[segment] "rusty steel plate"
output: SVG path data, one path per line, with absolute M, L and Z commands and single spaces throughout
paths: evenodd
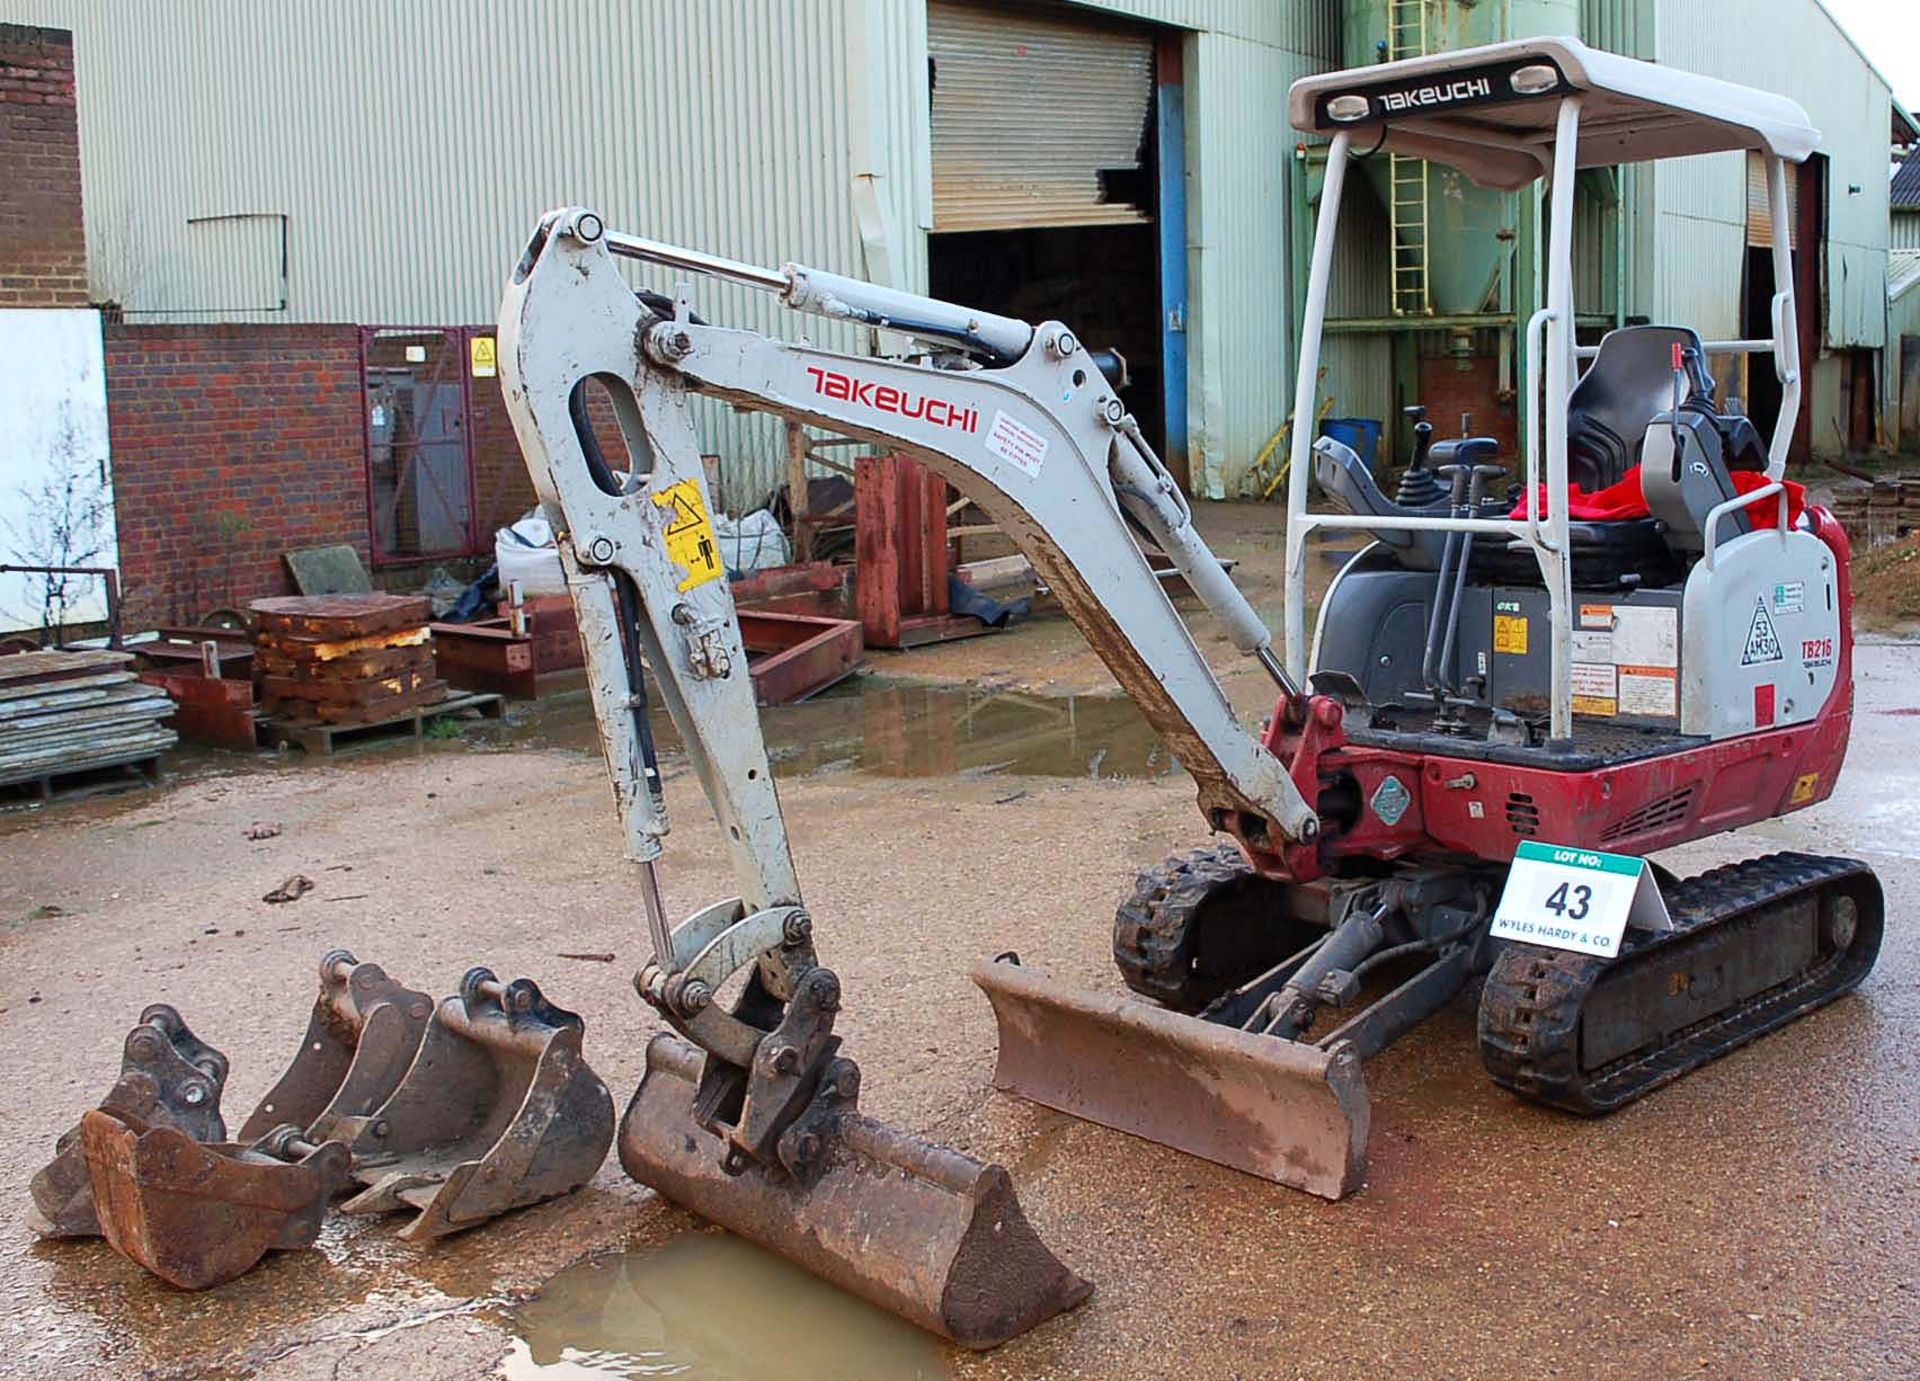
M 1343 1043 L 1330 1049 L 1225 1027 L 1134 1000 L 1055 983 L 1040 969 L 996 959 L 976 964 L 971 976 L 992 1003 L 1000 1037 L 994 1085 L 1055 1109 L 1336 1201 L 1357 1189 L 1364 1179 L 1370 1112 L 1360 1059 Z

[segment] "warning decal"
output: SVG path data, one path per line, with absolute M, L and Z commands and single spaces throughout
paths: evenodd
M 1740 665 L 1746 666 L 1783 661 L 1783 651 L 1763 596 L 1756 599 L 1756 609 L 1747 636 Z
M 654 503 L 665 511 L 663 533 L 669 558 L 688 572 L 676 588 L 683 593 L 725 574 L 713 528 L 697 480 L 688 478 L 652 495 Z
M 1049 447 L 1047 439 L 1001 411 L 996 411 L 993 424 L 984 441 L 986 448 L 1031 477 L 1038 478 Z
M 1496 614 L 1494 618 L 1494 649 L 1496 653 L 1512 655 L 1527 655 L 1529 643 L 1529 631 L 1528 620 L 1523 616 Z

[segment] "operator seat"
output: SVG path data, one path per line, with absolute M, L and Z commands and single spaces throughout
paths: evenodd
M 1675 406 L 1673 348 L 1681 345 L 1688 365 L 1688 394 L 1713 394 L 1713 381 L 1705 375 L 1701 340 L 1693 329 L 1673 326 L 1634 326 L 1609 331 L 1602 339 L 1597 354 L 1568 397 L 1568 474 L 1570 482 L 1590 494 L 1619 482 L 1638 461 L 1649 423 Z

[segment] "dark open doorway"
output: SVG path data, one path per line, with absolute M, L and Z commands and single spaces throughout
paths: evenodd
M 1825 311 L 1822 265 L 1826 226 L 1827 156 L 1816 153 L 1797 169 L 1797 189 L 1793 197 L 1793 257 L 1802 397 L 1788 460 L 1801 463 L 1811 460 L 1812 416 L 1812 373 L 1820 342 Z M 1741 323 L 1742 336 L 1761 340 L 1772 335 L 1771 304 L 1776 287 L 1771 248 L 1752 245 L 1747 249 Z M 1762 435 L 1770 435 L 1782 404 L 1782 390 L 1768 356 L 1749 357 L 1746 408 Z

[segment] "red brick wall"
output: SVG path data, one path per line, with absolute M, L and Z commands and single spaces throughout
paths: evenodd
M 71 33 L 59 30 L 0 23 L 0 307 L 84 306 L 89 301 L 83 229 L 80 159 Z
M 121 569 L 129 628 L 195 620 L 216 607 L 242 607 L 252 598 L 293 592 L 282 557 L 287 549 L 348 542 L 368 560 L 362 379 L 357 331 L 349 325 L 108 326 L 106 336 L 107 391 Z
M 479 542 L 490 558 L 495 530 L 512 523 L 535 504 L 535 495 L 504 402 L 500 378 L 472 378 L 469 382 L 469 411 L 470 441 L 478 521 Z

